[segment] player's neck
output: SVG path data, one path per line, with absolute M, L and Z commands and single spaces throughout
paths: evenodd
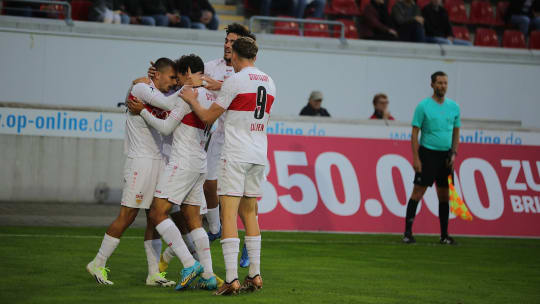
M 440 97 L 435 94 L 432 97 L 432 99 L 436 101 L 437 103 L 442 104 L 444 102 L 445 98 L 444 96 Z

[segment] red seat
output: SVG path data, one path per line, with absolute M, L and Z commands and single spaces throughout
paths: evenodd
M 471 24 L 488 25 L 494 25 L 495 22 L 493 8 L 490 2 L 483 0 L 474 0 L 471 5 L 471 8 L 469 21 Z
M 448 13 L 449 18 L 451 22 L 455 23 L 466 24 L 468 23 L 468 19 L 467 14 L 463 0 L 447 0 L 445 4 L 445 7 Z
M 72 10 L 72 19 L 75 20 L 79 20 L 86 21 L 88 20 L 88 16 L 89 10 L 92 5 L 91 1 L 78 0 L 74 0 L 71 2 Z
M 496 33 L 493 29 L 483 28 L 479 28 L 476 30 L 476 34 L 474 44 L 475 46 L 494 47 L 498 47 L 499 45 L 498 37 Z
M 468 27 L 460 26 L 453 26 L 453 33 L 455 38 L 463 40 L 470 41 L 470 34 L 468 29 L 466 28 Z
M 328 24 L 306 23 L 304 23 L 304 36 L 313 37 L 330 37 L 329 29 Z M 322 20 L 324 19 L 311 18 L 306 19 L 309 20 Z
M 274 22 L 274 34 L 300 36 L 299 25 L 299 24 L 295 22 L 285 21 L 278 21 Z M 291 17 L 284 16 L 280 16 L 278 17 L 284 17 L 289 18 Z
M 524 49 L 527 48 L 525 40 L 525 38 L 522 32 L 518 30 L 505 30 L 503 34 L 502 45 L 503 47 L 508 48 L 520 48 Z
M 388 8 L 389 15 L 390 14 L 391 14 L 393 6 L 395 5 L 396 1 L 397 0 L 388 0 L 387 4 Z
M 420 9 L 422 9 L 432 1 L 430 0 L 417 0 L 417 5 L 418 5 Z
M 496 10 L 496 15 L 494 23 L 494 25 L 499 26 L 504 26 L 505 24 L 505 16 L 507 11 L 510 4 L 510 2 L 508 1 L 500 1 L 497 3 Z
M 335 21 L 340 21 L 344 23 L 345 27 L 345 37 L 348 39 L 359 39 L 359 37 L 357 29 L 354 21 L 353 20 L 344 19 L 340 19 Z M 334 26 L 333 29 L 333 37 L 338 38 L 340 37 L 340 26 Z
M 530 33 L 529 44 L 529 48 L 532 49 L 536 50 L 540 50 L 540 30 L 535 30 Z
M 361 14 L 360 10 L 357 6 L 355 0 L 332 0 L 330 4 L 327 4 L 326 8 L 325 9 L 325 13 L 331 15 L 339 15 L 358 16 Z

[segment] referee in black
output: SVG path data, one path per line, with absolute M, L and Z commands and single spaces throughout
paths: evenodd
M 448 176 L 453 173 L 453 166 L 459 143 L 460 109 L 457 103 L 450 99 L 445 97 L 448 85 L 448 77 L 444 72 L 438 71 L 431 75 L 431 86 L 433 90 L 433 95 L 421 101 L 416 108 L 412 123 L 412 135 L 411 140 L 413 156 L 413 166 L 415 171 L 414 186 L 412 194 L 407 204 L 404 236 L 402 240 L 405 244 L 415 242 L 412 232 L 412 228 L 418 204 L 427 189 L 435 182 L 439 204 L 439 216 L 441 237 L 440 244 L 457 244 L 448 234 L 449 204 L 449 191 Z M 420 142 L 418 138 L 419 132 L 421 135 Z

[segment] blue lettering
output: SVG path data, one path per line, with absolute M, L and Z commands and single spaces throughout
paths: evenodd
M 43 117 L 41 116 L 39 116 L 36 118 L 35 125 L 37 129 L 42 129 L 44 127 L 45 121 Z
M 500 144 L 501 142 L 501 140 L 499 136 L 495 136 L 493 139 L 493 143 L 496 144 Z
M 79 125 L 79 130 L 84 131 L 88 130 L 87 129 L 88 122 L 86 118 L 82 118 L 81 120 L 80 118 Z
M 112 132 L 112 128 L 113 124 L 112 120 L 108 119 L 105 122 L 105 132 L 109 133 Z
M 53 129 L 53 131 L 55 127 L 54 126 L 55 124 L 54 117 L 50 116 L 48 118 L 47 116 L 46 123 L 46 128 L 49 129 Z
M 297 128 L 295 131 L 295 135 L 302 135 L 303 134 L 303 130 L 301 128 Z
M 15 126 L 15 122 L 16 120 L 14 115 L 13 114 L 9 114 L 11 115 L 8 115 L 7 120 L 7 125 L 10 129 L 11 128 Z
M 26 116 L 22 115 L 19 115 L 17 121 L 17 133 L 20 133 L 21 129 L 25 128 L 27 123 Z

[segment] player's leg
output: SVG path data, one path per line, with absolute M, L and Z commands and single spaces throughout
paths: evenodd
M 244 242 L 250 262 L 249 267 L 249 273 L 242 285 L 242 290 L 253 291 L 262 288 L 262 279 L 260 270 L 261 236 L 257 216 L 257 198 L 262 196 L 261 184 L 264 179 L 264 172 L 265 166 L 252 164 L 248 169 L 245 182 L 244 197 L 240 200 L 239 213 L 240 217 L 246 229 L 246 234 Z
M 243 268 L 246 268 L 250 266 L 250 261 L 248 252 L 245 241 L 244 244 L 242 248 L 241 257 L 240 256 L 239 266 Z M 258 205 L 256 205 L 256 218 L 258 221 Z
M 105 234 L 98 252 L 93 260 L 87 265 L 86 269 L 96 280 L 100 284 L 112 285 L 114 283 L 107 279 L 107 273 L 109 270 L 105 267 L 108 259 L 117 247 L 120 241 L 120 238 L 124 232 L 131 224 L 135 219 L 140 209 L 121 206 L 120 211 L 117 217 L 108 228 Z
M 436 186 L 437 194 L 439 202 L 439 212 L 440 230 L 441 234 L 440 243 L 443 244 L 448 244 L 452 245 L 457 244 L 453 238 L 449 236 L 448 232 L 449 212 L 449 189 L 448 176 L 452 173 L 451 169 L 447 165 L 447 159 L 446 155 L 442 154 L 440 161 L 440 166 L 437 173 L 436 182 Z
M 206 199 L 208 211 L 206 215 L 209 227 L 208 235 L 211 242 L 212 241 L 221 237 L 221 226 L 219 206 L 219 200 L 217 194 L 217 180 L 206 180 L 203 186 L 204 194 Z
M 148 268 L 148 275 L 146 281 L 146 285 L 153 286 L 158 286 L 167 287 L 174 286 L 176 283 L 173 281 L 166 279 L 164 272 L 159 270 L 159 264 L 162 246 L 162 242 L 160 237 L 151 220 L 149 214 L 149 210 L 146 210 L 147 222 L 145 233 L 145 238 L 144 245 L 147 258 Z
M 240 197 L 236 196 L 220 196 L 222 223 L 222 237 L 221 242 L 225 265 L 226 273 L 225 284 L 220 288 L 216 294 L 221 295 L 235 294 L 240 288 L 240 284 L 238 280 L 238 257 L 240 240 L 238 237 L 237 221 L 238 213 L 238 209 L 240 202 Z
M 175 254 L 180 260 L 184 267 L 181 274 L 181 279 L 176 288 L 178 290 L 185 288 L 202 272 L 202 267 L 193 257 L 190 253 L 182 238 L 179 230 L 174 223 L 168 216 L 172 203 L 165 199 L 155 197 L 150 210 L 150 217 L 158 232 L 168 245 L 168 246 L 172 248 Z
M 170 216 L 173 221 L 177 227 L 180 231 L 183 239 L 190 252 L 197 261 L 198 257 L 196 254 L 195 246 L 191 237 L 183 216 L 179 206 L 174 204 L 170 212 Z M 167 247 L 160 257 L 159 268 L 160 272 L 163 272 L 167 269 L 170 262 L 175 256 L 174 252 L 171 247 Z

